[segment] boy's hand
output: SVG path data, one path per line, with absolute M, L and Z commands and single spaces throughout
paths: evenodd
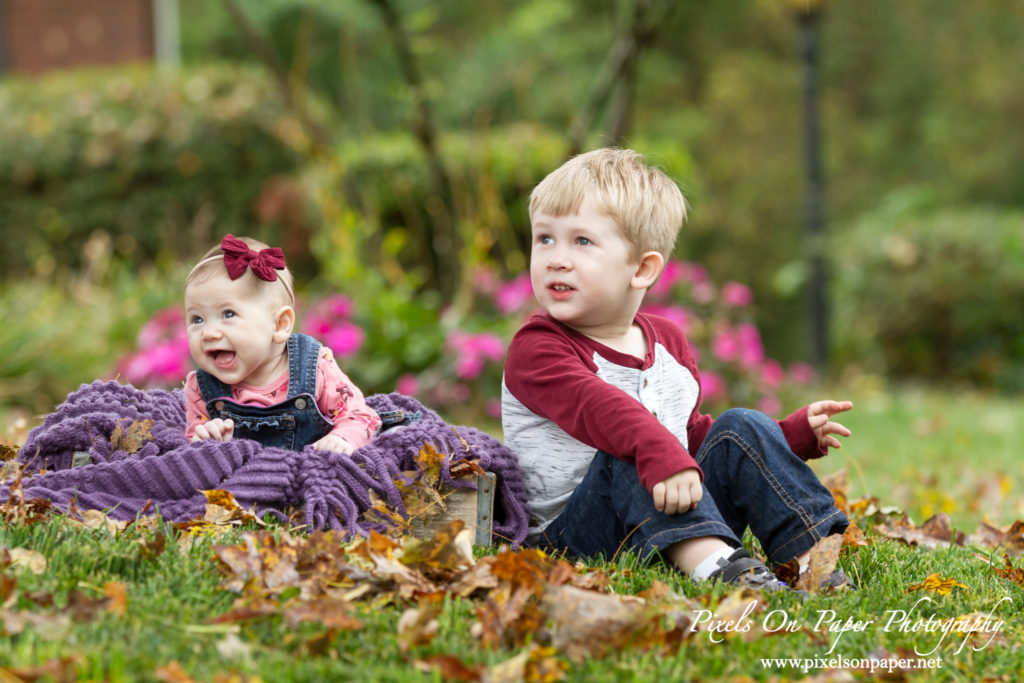
M 831 448 L 841 448 L 841 444 L 834 434 L 846 437 L 851 435 L 850 430 L 841 424 L 831 421 L 829 416 L 852 409 L 853 405 L 850 401 L 823 400 L 810 404 L 808 408 L 808 419 L 811 427 L 818 439 L 819 446 L 824 449 Z
M 227 441 L 232 440 L 234 423 L 231 419 L 225 419 L 217 418 L 196 426 L 195 431 L 191 440 L 196 441 L 208 440 Z
M 670 515 L 687 512 L 695 507 L 702 497 L 703 491 L 701 480 L 698 470 L 691 468 L 676 473 L 655 485 L 651 491 L 656 509 Z
M 343 454 L 351 454 L 356 448 L 343 438 L 332 434 L 328 434 L 313 444 L 314 450 L 326 451 L 330 451 Z

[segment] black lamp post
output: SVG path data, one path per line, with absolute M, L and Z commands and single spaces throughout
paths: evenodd
M 821 155 L 819 117 L 817 100 L 818 88 L 818 21 L 827 0 L 787 0 L 796 18 L 798 29 L 798 49 L 803 71 L 803 119 L 804 161 L 806 177 L 805 217 L 806 225 L 806 256 L 808 263 L 807 297 L 811 360 L 818 371 L 823 373 L 827 366 L 828 344 L 828 318 L 824 258 L 824 177 Z

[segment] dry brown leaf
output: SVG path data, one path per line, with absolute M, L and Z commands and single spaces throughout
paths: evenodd
M 475 562 L 472 546 L 473 533 L 462 520 L 456 519 L 436 529 L 432 539 L 421 540 L 411 536 L 405 538 L 401 560 L 405 564 L 434 572 L 449 573 L 472 566 Z
M 405 610 L 400 617 L 397 626 L 397 636 L 400 652 L 407 653 L 413 648 L 428 645 L 432 642 L 438 631 L 439 627 L 438 616 L 441 612 L 441 604 L 435 603 Z
M 320 597 L 311 601 L 298 603 L 284 610 L 283 614 L 288 625 L 293 628 L 304 622 L 308 622 L 320 624 L 332 630 L 356 630 L 362 628 L 362 622 L 352 615 L 353 608 L 351 603 L 339 599 L 327 597 Z
M 986 522 L 982 523 L 974 534 L 969 537 L 968 542 L 988 548 L 1002 548 L 1015 555 L 1024 552 L 1024 521 L 1018 520 L 1005 529 L 998 528 Z
M 109 601 L 106 606 L 108 612 L 117 616 L 122 616 L 126 613 L 127 607 L 127 592 L 125 584 L 118 582 L 106 582 L 103 586 L 103 594 Z
M 483 680 L 484 669 L 479 666 L 466 664 L 452 654 L 438 654 L 414 661 L 413 665 L 417 670 L 429 673 L 435 671 L 445 683 L 474 683 Z M 493 679 L 488 676 L 489 683 L 493 683 Z
M 811 548 L 806 571 L 802 572 L 797 582 L 797 588 L 813 593 L 821 590 L 821 586 L 835 569 L 844 540 L 844 535 L 834 534 L 821 539 Z
M 158 679 L 164 683 L 200 683 L 194 679 L 192 679 L 176 660 L 173 660 L 166 665 L 155 670 L 154 674 Z
M 64 656 L 48 660 L 39 666 L 31 667 L 0 667 L 0 681 L 10 681 L 14 683 L 29 683 L 42 680 L 52 680 L 58 683 L 70 683 L 79 679 L 76 670 L 80 657 L 76 656 Z
M 835 472 L 821 477 L 821 482 L 830 492 L 833 496 L 835 507 L 844 512 L 844 514 L 849 514 L 849 507 L 847 497 L 847 492 L 849 483 L 848 468 L 845 467 Z
M 127 427 L 123 427 L 120 419 L 111 433 L 110 440 L 112 451 L 123 451 L 130 454 L 137 453 L 146 443 L 154 439 L 151 430 L 155 422 L 151 419 L 140 420 L 133 420 Z
M 932 549 L 948 547 L 952 541 L 957 545 L 963 545 L 966 539 L 965 535 L 958 531 L 954 533 L 948 515 L 941 513 L 930 518 L 920 527 L 916 527 L 905 514 L 892 525 L 879 524 L 875 526 L 875 532 L 885 537 L 897 540 L 911 546 L 918 546 Z
M 1024 588 L 1024 568 L 1020 567 L 1015 567 L 1012 563 L 1008 555 L 1004 553 L 1004 560 L 1005 566 L 1001 568 L 994 568 L 993 570 L 996 575 L 1007 580 L 1011 581 Z
M 906 592 L 920 591 L 920 590 L 937 593 L 941 595 L 949 595 L 956 588 L 962 588 L 970 590 L 968 586 L 952 578 L 943 578 L 937 573 L 933 573 L 928 576 L 921 582 L 907 587 Z
M 253 512 L 243 509 L 230 491 L 215 489 L 201 491 L 207 499 L 203 521 L 213 524 L 223 525 L 227 524 L 237 526 L 246 523 L 254 523 L 262 526 L 266 525 Z
M 4 549 L 0 548 L 0 551 L 5 551 L 7 559 L 0 563 L 15 568 L 23 569 L 35 575 L 39 575 L 45 572 L 47 565 L 47 558 L 37 551 L 21 548 L 16 548 Z

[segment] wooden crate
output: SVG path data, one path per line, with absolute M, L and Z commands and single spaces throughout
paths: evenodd
M 477 475 L 477 489 L 447 489 L 441 493 L 444 500 L 444 507 L 438 506 L 428 514 L 419 516 L 413 520 L 410 527 L 413 535 L 422 539 L 432 538 L 437 528 L 456 519 L 462 520 L 468 529 L 475 529 L 474 540 L 475 545 L 490 545 L 493 526 L 496 474 L 488 472 L 484 475 Z

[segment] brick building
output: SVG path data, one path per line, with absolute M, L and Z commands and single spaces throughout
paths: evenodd
M 177 0 L 0 0 L 0 74 L 33 75 L 56 69 L 146 61 L 178 63 L 178 13 Z

